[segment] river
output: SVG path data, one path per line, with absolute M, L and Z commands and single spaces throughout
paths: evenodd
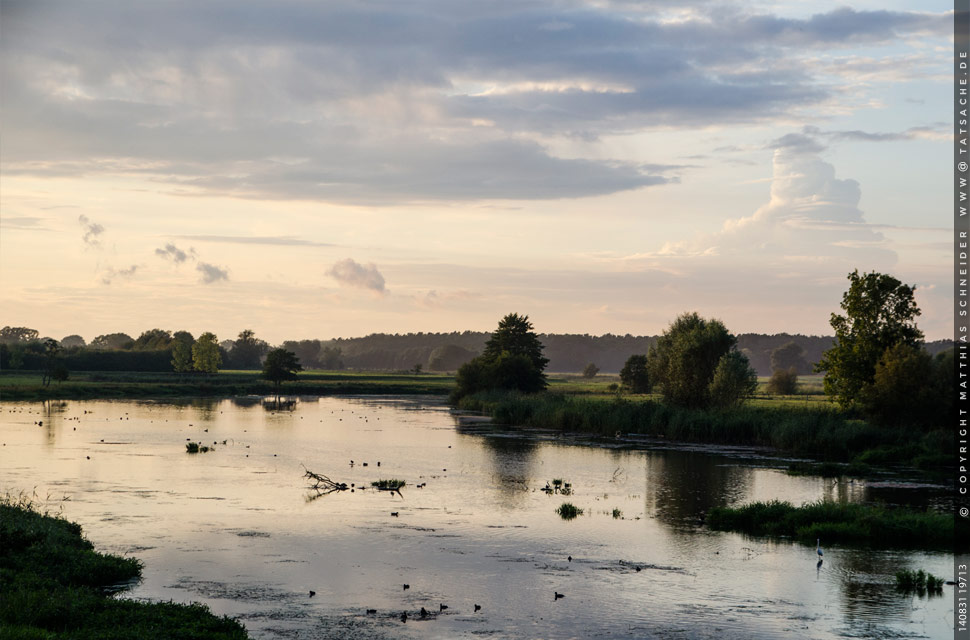
M 946 578 L 952 574 L 952 554 L 835 547 L 823 540 L 824 562 L 818 567 L 815 547 L 706 530 L 701 517 L 711 507 L 778 498 L 798 504 L 814 500 L 879 501 L 926 506 L 946 499 L 943 487 L 788 476 L 778 461 L 756 451 L 673 446 L 622 439 L 599 443 L 542 432 L 521 433 L 462 418 L 430 399 L 306 397 L 279 408 L 255 398 L 187 401 L 68 401 L 48 403 L 4 403 L 0 415 L 0 491 L 35 493 L 40 504 L 77 522 L 100 551 L 138 556 L 145 564 L 143 580 L 122 597 L 205 602 L 214 612 L 240 618 L 254 638 L 858 638 L 944 638 L 952 635 L 952 586 L 938 597 L 898 594 L 891 583 L 899 569 L 923 569 Z M 308 488 L 304 467 L 355 488 L 319 497 Z M 372 481 L 393 478 L 407 481 L 400 494 L 369 489 Z M 565 501 L 584 510 L 576 519 L 564 520 L 555 511 Z M 542 490 L 556 478 L 572 485 L 568 497 Z M 187 454 L 188 440 L 216 447 L 208 453 Z

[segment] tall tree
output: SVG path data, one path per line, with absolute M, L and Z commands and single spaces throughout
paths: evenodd
M 676 319 L 657 341 L 647 355 L 649 373 L 652 385 L 659 388 L 665 400 L 676 405 L 690 407 L 707 407 L 712 401 L 710 386 L 721 358 L 730 352 L 736 345 L 736 339 L 719 320 L 702 318 L 696 313 L 684 313 Z
M 268 352 L 263 364 L 262 377 L 273 382 L 277 397 L 280 391 L 281 385 L 284 380 L 297 380 L 297 373 L 303 369 L 294 353 L 282 348 L 277 348 Z
M 192 346 L 191 350 L 193 361 L 193 366 L 195 370 L 208 374 L 217 372 L 221 364 L 222 360 L 219 350 L 217 337 L 212 332 L 204 332 Z
M 787 343 L 772 350 L 770 354 L 770 362 L 772 371 L 794 369 L 797 374 L 803 374 L 809 372 L 811 368 L 805 359 L 804 354 L 804 348 L 793 341 Z
M 140 350 L 160 350 L 167 349 L 172 341 L 172 336 L 171 331 L 154 328 L 143 332 L 134 342 L 133 349 Z
M 84 347 L 86 346 L 86 343 L 82 336 L 74 334 L 66 336 L 59 342 L 63 348 Z
M 42 381 L 44 387 L 48 386 L 53 379 L 58 363 L 58 356 L 61 350 L 59 343 L 55 340 L 49 338 L 44 341 L 44 358 L 45 366 Z
M 268 345 L 263 341 L 256 338 L 254 331 L 247 329 L 239 333 L 238 337 L 233 343 L 230 352 L 231 363 L 233 367 L 241 369 L 257 369 L 260 365 L 260 359 L 269 349 Z
M 122 333 L 114 333 L 96 336 L 89 345 L 90 349 L 109 350 L 130 349 L 134 345 L 134 341 L 128 334 Z
M 181 340 L 175 340 L 172 344 L 172 356 L 171 363 L 175 372 L 180 374 L 192 371 L 194 367 L 192 349 L 192 344 Z
M 646 355 L 638 354 L 634 354 L 628 358 L 620 372 L 620 378 L 623 385 L 633 393 L 648 393 L 650 389 L 650 383 L 648 369 L 648 360 Z
M 543 372 L 549 360 L 543 356 L 543 346 L 529 321 L 527 316 L 521 316 L 515 313 L 510 313 L 500 320 L 497 330 L 492 333 L 485 345 L 482 356 L 487 362 L 495 362 L 504 352 L 513 355 L 522 355 L 528 358 L 539 372 Z
M 39 331 L 25 327 L 17 327 L 5 326 L 0 331 L 0 343 L 23 343 L 35 341 L 39 339 Z
M 908 286 L 891 276 L 874 272 L 862 275 L 856 270 L 848 275 L 850 286 L 843 296 L 841 307 L 846 315 L 832 314 L 830 323 L 835 331 L 835 345 L 823 355 L 815 369 L 825 372 L 824 387 L 826 393 L 834 397 L 843 408 L 852 407 L 860 401 L 867 387 L 873 383 L 878 362 L 890 348 L 900 345 L 919 347 L 924 336 L 916 326 L 915 318 L 921 314 L 914 298 L 915 286 Z

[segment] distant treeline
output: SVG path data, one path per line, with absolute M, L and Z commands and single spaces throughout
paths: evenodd
M 305 369 L 412 371 L 418 364 L 423 371 L 452 371 L 481 353 L 490 333 L 466 331 L 446 333 L 374 334 L 357 338 L 289 340 L 282 343 L 282 347 L 295 353 Z M 70 371 L 172 371 L 172 346 L 177 340 L 193 341 L 192 334 L 151 329 L 135 339 L 125 334 L 98 336 L 87 345 L 80 336 L 69 336 L 61 340 L 60 360 Z M 591 362 L 603 373 L 618 373 L 631 355 L 646 353 L 656 340 L 656 336 L 565 334 L 539 334 L 549 364 L 546 371 L 564 373 L 581 372 Z M 771 335 L 749 333 L 738 335 L 737 348 L 745 354 L 759 375 L 769 376 L 774 368 L 794 366 L 800 374 L 810 373 L 813 366 L 832 345 L 834 338 L 783 333 Z M 17 327 L 5 327 L 0 333 L 0 369 L 43 369 L 45 357 L 36 331 Z M 270 346 L 247 329 L 235 340 L 224 340 L 219 344 L 223 369 L 257 369 Z M 941 340 L 925 344 L 931 356 L 951 347 L 951 341 Z

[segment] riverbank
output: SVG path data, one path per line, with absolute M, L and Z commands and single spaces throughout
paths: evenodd
M 500 424 L 578 432 L 608 437 L 618 434 L 635 434 L 675 441 L 714 444 L 770 447 L 792 455 L 809 457 L 832 463 L 851 463 L 846 469 L 862 474 L 874 467 L 904 466 L 938 475 L 948 473 L 947 464 L 951 463 L 952 436 L 942 431 L 914 434 L 913 430 L 879 427 L 843 414 L 830 404 L 815 403 L 803 406 L 788 404 L 745 406 L 728 410 L 687 409 L 666 405 L 652 398 L 581 397 L 557 393 L 523 394 L 504 392 L 485 392 L 460 399 L 459 408 L 484 413 Z
M 168 640 L 172 638 L 191 638 L 197 640 L 244 640 L 249 637 L 244 627 L 234 620 L 214 615 L 202 604 L 148 603 L 117 599 L 110 595 L 140 577 L 142 565 L 138 560 L 99 553 L 82 537 L 80 525 L 38 511 L 29 499 L 0 498 L 0 620 L 0 637 L 34 640 L 68 637 L 74 640 L 107 640 L 129 638 Z
M 73 372 L 69 380 L 45 387 L 41 383 L 41 374 L 37 372 L 0 372 L 0 398 L 9 401 L 37 401 L 53 399 L 100 399 L 198 397 L 256 395 L 270 396 L 276 393 L 272 383 L 261 378 L 259 371 L 223 371 L 209 376 L 156 372 Z M 453 388 L 454 378 L 449 375 L 423 374 L 363 373 L 310 371 L 300 373 L 297 380 L 284 383 L 281 392 L 286 395 L 445 395 Z

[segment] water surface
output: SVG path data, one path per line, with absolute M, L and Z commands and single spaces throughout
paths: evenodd
M 144 579 L 126 598 L 206 602 L 214 612 L 240 618 L 255 638 L 945 638 L 952 634 L 952 586 L 935 598 L 900 595 L 890 585 L 897 569 L 921 569 L 946 577 L 953 571 L 951 554 L 840 548 L 825 544 L 825 562 L 817 568 L 815 547 L 705 530 L 701 518 L 710 507 L 777 498 L 799 503 L 815 500 L 882 501 L 927 505 L 943 499 L 943 488 L 789 476 L 750 450 L 709 451 L 619 440 L 593 445 L 553 434 L 511 432 L 475 421 L 464 421 L 434 402 L 389 398 L 305 398 L 280 410 L 253 398 L 180 403 L 140 401 L 71 401 L 46 404 L 4 403 L 0 420 L 0 490 L 34 492 L 51 507 L 83 525 L 87 537 L 102 550 L 136 556 L 145 562 Z M 320 497 L 307 489 L 304 467 L 356 488 Z M 405 479 L 402 494 L 357 489 L 381 478 Z M 572 485 L 572 496 L 550 495 L 540 489 L 557 477 Z M 566 522 L 554 510 L 566 500 L 583 509 L 583 515 Z M 187 439 L 216 445 L 213 452 L 191 455 L 184 450 Z

